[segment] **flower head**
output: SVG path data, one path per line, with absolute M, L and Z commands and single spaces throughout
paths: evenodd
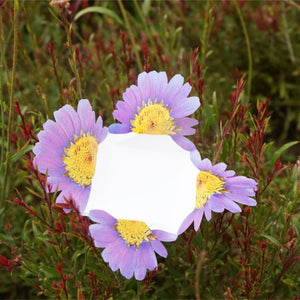
M 186 218 L 182 224 L 178 232 L 180 234 L 183 232 L 194 222 L 194 230 L 198 230 L 204 213 L 208 222 L 211 218 L 211 211 L 219 213 L 223 212 L 226 209 L 233 213 L 241 212 L 241 208 L 235 202 L 251 206 L 254 206 L 258 203 L 251 197 L 255 196 L 255 192 L 257 184 L 254 180 L 243 176 L 235 176 L 235 172 L 231 170 L 226 170 L 227 165 L 224 163 L 220 163 L 212 165 L 210 160 L 206 158 L 201 160 L 199 153 L 196 150 L 191 153 L 191 159 L 200 172 L 198 174 L 196 180 L 196 187 L 195 208 Z
M 95 122 L 95 115 L 88 100 L 79 100 L 77 112 L 69 105 L 65 105 L 59 110 L 54 112 L 55 122 L 51 120 L 47 120 L 43 126 L 43 130 L 38 135 L 39 141 L 33 149 L 35 156 L 33 162 L 37 167 L 40 172 L 48 175 L 47 182 L 50 187 L 48 192 L 54 192 L 55 190 L 62 191 L 57 198 L 57 203 L 64 203 L 66 199 L 73 199 L 80 212 L 84 210 L 89 197 L 91 181 L 95 171 L 98 144 L 104 140 L 107 134 L 107 128 L 102 128 L 102 120 L 100 116 Z
M 194 135 L 195 129 L 191 127 L 199 123 L 194 119 L 185 117 L 196 111 L 200 104 L 198 97 L 188 97 L 192 87 L 188 82 L 183 85 L 184 78 L 181 75 L 177 74 L 168 82 L 167 76 L 165 72 L 160 72 L 152 71 L 148 73 L 146 72 L 139 74 L 137 85 L 131 85 L 123 94 L 123 101 L 117 101 L 117 109 L 113 112 L 113 116 L 122 124 L 112 124 L 109 128 L 110 133 L 125 133 L 132 132 L 155 135 L 170 135 L 179 145 L 188 150 L 195 149 L 194 144 L 184 137 L 184 135 Z
M 160 241 L 174 241 L 178 236 L 159 230 L 151 230 L 143 221 L 137 221 L 120 219 L 116 219 L 104 211 L 100 210 L 92 210 L 89 215 L 90 219 L 98 223 L 90 225 L 89 230 L 96 247 L 105 248 L 102 254 L 104 261 L 109 263 L 110 268 L 114 271 L 120 269 L 121 274 L 128 279 L 134 275 L 137 280 L 141 280 L 145 278 L 147 268 L 151 271 L 157 267 L 157 261 L 155 252 L 163 257 L 167 257 L 167 250 Z

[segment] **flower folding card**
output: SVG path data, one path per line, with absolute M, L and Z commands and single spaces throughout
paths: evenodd
M 108 129 L 103 126 L 101 116 L 97 120 L 88 100 L 80 100 L 76 111 L 69 105 L 64 106 L 54 113 L 55 121 L 49 120 L 43 125 L 43 129 L 38 136 L 39 141 L 33 149 L 35 157 L 33 162 L 41 173 L 47 174 L 48 192 L 60 191 L 55 202 L 64 203 L 72 201 L 81 214 L 90 218 L 93 223 L 89 227 L 89 232 L 94 242 L 95 247 L 103 248 L 102 257 L 113 271 L 120 270 L 121 274 L 128 279 L 134 277 L 138 280 L 144 280 L 147 270 L 151 271 L 158 267 L 156 253 L 165 258 L 168 252 L 161 241 L 172 242 L 193 223 L 195 231 L 199 229 L 203 216 L 209 221 L 213 212 L 220 213 L 226 210 L 235 213 L 242 211 L 237 203 L 253 206 L 257 204 L 254 198 L 257 184 L 254 180 L 243 176 L 236 176 L 234 171 L 228 169 L 225 163 L 212 164 L 208 158 L 202 159 L 193 142 L 185 137 L 195 133 L 193 126 L 197 125 L 198 121 L 188 116 L 194 113 L 200 105 L 198 97 L 188 96 L 192 87 L 178 73 L 169 82 L 165 72 L 152 71 L 138 74 L 137 85 L 131 85 L 123 94 L 123 99 L 117 102 L 113 115 L 119 123 L 111 124 Z

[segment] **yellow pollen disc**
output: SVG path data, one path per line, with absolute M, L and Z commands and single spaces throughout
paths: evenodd
M 167 105 L 164 105 L 162 100 L 159 104 L 157 100 L 153 102 L 149 98 L 147 105 L 144 101 L 142 107 L 138 107 L 137 115 L 135 113 L 135 119 L 131 121 L 132 128 L 132 132 L 148 134 L 157 135 L 166 135 L 175 134 L 179 128 L 176 128 L 174 119 L 170 115 L 170 109 L 167 108 Z
M 69 148 L 65 148 L 65 156 L 62 157 L 62 161 L 64 162 L 66 171 L 67 171 L 66 175 L 72 179 L 76 183 L 83 187 L 91 185 L 91 181 L 95 171 L 96 162 L 97 156 L 98 142 L 94 136 L 85 136 L 82 131 L 81 137 L 74 136 L 74 143 L 70 143 Z
M 222 177 L 219 177 L 211 173 L 211 171 L 200 171 L 197 177 L 196 186 L 196 203 L 195 208 L 198 209 L 202 208 L 213 194 L 222 194 L 227 192 L 225 188 L 225 183 L 222 179 Z
M 134 221 L 121 219 L 117 219 L 117 223 L 114 227 L 119 233 L 121 237 L 127 244 L 131 246 L 134 245 L 137 249 L 144 240 L 148 242 L 151 240 L 155 240 L 155 238 L 148 226 L 143 222 L 139 221 Z

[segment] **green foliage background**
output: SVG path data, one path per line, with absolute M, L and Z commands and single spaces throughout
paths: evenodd
M 300 287 L 299 202 L 299 164 L 300 110 L 300 3 L 295 1 L 210 1 L 150 1 L 78 1 L 58 5 L 45 1 L 0 1 L 0 53 L 1 151 L 0 254 L 11 260 L 16 267 L 12 270 L 3 269 L 0 275 L 0 298 L 111 298 L 125 299 L 132 298 L 172 299 L 179 298 L 259 298 L 298 299 Z M 196 234 L 191 229 L 174 243 L 167 245 L 169 255 L 167 259 L 159 259 L 158 271 L 149 273 L 145 281 L 126 280 L 118 272 L 113 273 L 101 259 L 101 249 L 94 249 L 82 232 L 86 223 L 75 214 L 66 215 L 52 207 L 56 196 L 44 193 L 33 171 L 28 166 L 35 137 L 48 117 L 53 120 L 53 112 L 68 102 L 76 108 L 79 99 L 88 98 L 107 126 L 113 122 L 112 113 L 115 103 L 129 85 L 136 83 L 137 75 L 144 70 L 166 71 L 169 78 L 178 72 L 193 83 L 193 95 L 201 96 L 202 106 L 194 115 L 200 121 L 194 140 L 202 156 L 214 159 L 218 146 L 222 145 L 218 161 L 223 161 L 240 174 L 259 180 L 258 205 L 251 209 L 244 207 L 241 214 L 214 214 L 210 223 L 204 221 Z M 267 98 L 271 99 L 268 113 L 262 120 L 266 127 L 262 134 L 263 147 L 258 159 L 259 173 L 255 177 L 243 158 L 244 153 L 249 153 L 247 138 L 260 130 L 255 122 L 259 115 L 258 107 Z M 239 108 L 244 105 L 246 110 L 242 121 L 235 129 L 228 125 L 233 106 L 230 95 L 236 88 L 237 78 L 246 73 L 245 87 L 239 98 Z M 279 155 L 284 166 L 280 173 L 273 172 Z M 62 266 L 65 279 L 57 269 L 60 262 Z M 20 114 L 16 110 L 15 99 L 20 103 Z M 222 136 L 227 125 L 230 134 Z

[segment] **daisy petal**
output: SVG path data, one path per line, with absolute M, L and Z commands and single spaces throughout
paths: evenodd
M 155 255 L 151 247 L 148 243 L 143 243 L 140 248 L 139 251 L 141 251 L 141 257 L 144 262 L 145 267 L 150 270 L 152 271 L 153 270 L 157 267 L 157 260 Z
M 228 182 L 233 185 L 236 185 L 250 188 L 251 187 L 255 188 L 257 184 L 256 183 L 254 180 L 243 176 L 234 176 L 236 177 L 228 178 Z
M 167 104 L 173 101 L 175 95 L 178 93 L 182 86 L 184 81 L 184 79 L 181 75 L 177 74 L 173 77 L 172 77 L 168 84 L 165 94 L 163 98 L 164 99 L 166 104 Z
M 197 97 L 190 97 L 185 99 L 187 100 L 177 106 L 172 110 L 171 115 L 174 118 L 180 118 L 184 117 L 193 113 L 199 108 L 200 104 L 199 98 Z
M 157 84 L 153 85 L 154 91 L 155 99 L 160 100 L 164 100 L 165 91 L 166 91 L 168 85 L 168 81 L 167 76 L 165 72 L 160 72 L 157 74 L 156 83 Z
M 165 247 L 164 246 L 161 242 L 157 240 L 153 240 L 152 242 L 151 240 L 151 245 L 154 251 L 160 255 L 161 256 L 165 258 L 167 257 L 168 253 Z
M 138 81 L 138 86 L 141 92 L 143 100 L 146 102 L 150 97 L 150 88 L 151 88 L 150 84 L 150 80 L 148 78 L 148 73 L 144 72 L 140 74 L 139 73 L 137 83 Z
M 78 135 L 80 134 L 81 126 L 81 122 L 77 112 L 74 109 L 74 108 L 69 105 L 65 105 L 62 109 L 63 110 L 70 116 L 70 119 L 72 123 L 74 129 L 74 133 L 75 131 L 76 135 Z
M 225 170 L 227 167 L 228 166 L 224 163 L 219 163 L 217 164 L 212 167 L 212 171 L 213 173 L 217 173 L 225 171 Z
M 253 188 L 239 187 L 241 186 L 228 185 L 228 190 L 232 193 L 236 195 L 236 196 L 234 197 L 239 198 L 239 196 L 255 196 L 255 192 Z
M 174 241 L 177 239 L 177 235 L 160 230 L 154 230 L 152 231 L 154 235 L 158 240 L 163 241 L 169 242 Z
M 183 136 L 179 135 L 173 135 L 171 136 L 172 138 L 179 146 L 188 151 L 192 151 L 196 149 L 195 145 L 189 140 Z
M 215 212 L 220 213 L 224 211 L 224 207 L 222 203 L 219 198 L 220 197 L 212 196 L 211 196 L 207 204 L 210 209 Z
M 208 171 L 212 168 L 212 165 L 209 159 L 206 158 L 204 159 L 199 163 L 200 165 L 200 166 L 199 170 L 203 170 Z
M 224 176 L 227 177 L 231 177 L 235 175 L 235 171 L 232 170 L 228 170 L 224 172 Z
M 121 133 L 126 133 L 130 132 L 130 127 L 128 125 L 118 124 L 111 124 L 108 129 L 110 133 L 120 134 Z
M 121 260 L 120 261 L 120 271 L 123 276 L 128 279 L 130 279 L 133 275 L 136 265 L 136 251 L 135 247 L 131 246 L 132 247 L 128 247 Z
M 94 126 L 95 122 L 95 114 L 92 110 L 92 108 L 90 102 L 86 99 L 82 99 L 84 100 L 79 101 L 77 110 L 79 117 L 81 121 L 82 130 L 86 133 Z
M 70 178 L 66 177 L 56 176 L 49 176 L 47 179 L 47 186 L 50 186 L 49 191 L 50 192 L 54 192 L 57 190 L 59 190 L 68 189 L 70 185 Z
M 62 108 L 59 110 L 54 112 L 54 116 L 57 123 L 65 133 L 65 135 L 69 137 L 73 137 L 74 133 L 76 133 L 72 120 L 68 113 L 67 114 L 64 108 Z M 68 104 L 67 106 L 69 106 Z
M 126 102 L 122 101 L 118 101 L 116 106 L 117 106 L 118 109 L 113 112 L 113 114 L 114 118 L 125 124 L 129 125 L 130 124 L 130 120 L 133 115 L 133 112 L 131 108 Z
M 95 133 L 98 143 L 100 143 L 107 137 L 108 133 L 108 128 L 105 127 L 100 130 L 96 130 L 96 133 Z
M 225 196 L 225 200 L 223 197 L 221 200 L 223 204 L 226 209 L 233 213 L 241 212 L 241 208 L 234 202 L 230 200 L 230 199 Z
M 185 100 L 191 91 L 192 90 L 192 86 L 188 83 L 185 83 L 173 97 L 174 107 L 175 107 L 185 101 Z
M 136 94 L 134 93 L 132 88 L 127 88 L 125 92 L 124 92 L 122 96 L 124 100 L 130 107 L 133 112 L 136 113 L 137 108 L 139 104 L 139 103 L 136 97 Z
M 209 220 L 210 222 L 211 216 L 211 209 L 205 206 L 204 210 L 205 216 L 208 222 Z
M 121 249 L 123 248 L 123 244 L 121 240 L 117 239 L 112 243 L 107 246 L 102 252 L 101 255 L 103 259 L 105 262 L 109 262 L 110 260 L 114 255 L 117 250 L 119 255 Z
M 143 280 L 145 278 L 147 269 L 146 268 L 143 259 L 141 255 L 141 253 L 143 252 L 139 251 L 137 253 L 136 263 L 135 274 L 135 278 L 138 280 Z M 142 244 L 141 247 L 143 247 Z
M 92 238 L 94 239 L 96 248 L 97 247 L 105 247 L 109 244 L 113 242 L 119 237 L 116 231 L 106 225 L 96 224 L 92 224 L 91 226 L 90 224 L 89 230 Z
M 195 231 L 199 231 L 198 230 L 202 221 L 203 215 L 203 208 L 202 208 L 198 210 L 197 210 L 195 214 L 194 225 L 194 227 Z M 207 219 L 207 216 L 206 217 Z
M 101 210 L 91 210 L 89 213 L 89 218 L 93 221 L 97 222 L 104 225 L 114 225 L 117 221 L 117 220 L 107 213 L 105 211 Z
M 184 117 L 186 118 L 181 118 L 177 120 L 176 125 L 179 127 L 185 128 L 189 128 L 198 124 L 198 121 L 192 118 Z
M 196 214 L 196 210 L 195 210 L 187 216 L 180 227 L 178 231 L 178 235 L 182 234 L 182 233 L 188 229 L 188 228 L 193 222 L 195 218 Z
M 196 131 L 194 128 L 186 128 L 181 130 L 180 131 L 179 129 L 178 134 L 183 135 L 194 135 Z
M 69 139 L 70 138 L 66 135 L 64 130 L 55 122 L 51 120 L 47 120 L 43 125 L 44 132 L 48 134 L 53 136 L 56 139 L 52 141 L 58 146 L 60 146 L 59 145 L 63 147 L 67 146 Z
M 78 194 L 73 198 L 76 203 L 77 207 L 79 211 L 80 212 L 84 212 L 85 209 L 89 198 L 90 192 L 90 188 L 89 186 L 85 188 L 78 188 L 79 190 Z
M 160 75 L 156 71 L 152 71 L 148 73 L 148 77 L 150 88 L 149 97 L 151 100 L 155 100 L 156 99 L 157 91 L 159 92 L 159 89 L 160 83 L 158 79 Z M 158 100 L 160 100 L 159 98 Z
M 39 155 L 38 155 L 34 158 L 33 163 L 34 167 L 36 165 L 38 168 L 40 172 L 46 174 L 48 171 L 48 174 L 60 174 L 64 172 L 63 166 L 61 161 L 56 158 L 58 157 L 54 157 L 48 156 L 44 153 Z
M 145 98 L 144 100 L 143 95 L 142 93 L 138 87 L 134 85 L 131 85 L 130 88 L 133 93 L 134 93 L 137 103 L 137 107 L 142 107 L 141 106 L 144 101 L 145 103 Z M 135 113 L 137 112 L 137 108 L 135 109 Z M 126 93 L 127 91 L 129 89 L 126 89 Z
M 114 249 L 114 255 L 111 255 L 111 256 L 108 262 L 111 269 L 114 271 L 118 270 L 120 267 L 120 265 L 125 254 L 127 253 L 128 249 L 127 245 L 123 244 L 125 243 L 120 243 L 119 239 L 115 241 L 119 242 L 117 247 L 116 245 Z M 113 245 L 113 242 L 112 244 L 109 245 Z
M 195 150 L 191 151 L 190 156 L 190 158 L 194 165 L 200 170 L 202 167 L 201 158 L 200 154 L 196 148 Z
M 245 195 L 229 193 L 225 196 L 231 200 L 245 205 L 254 206 L 257 204 L 256 200 L 252 199 L 253 198 L 248 197 Z

